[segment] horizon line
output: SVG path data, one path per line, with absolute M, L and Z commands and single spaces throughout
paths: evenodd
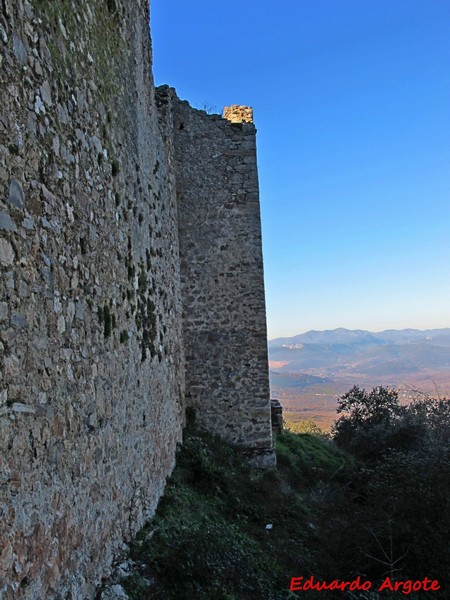
M 270 339 L 268 335 L 268 341 L 271 341 L 282 338 L 290 338 L 299 336 L 307 333 L 318 332 L 333 332 L 341 330 L 352 332 L 358 332 L 360 331 L 375 334 L 379 333 L 383 333 L 387 331 L 395 331 L 399 332 L 406 331 L 415 331 L 426 332 L 448 330 L 450 331 L 450 325 L 447 327 L 421 328 L 410 327 L 406 327 L 398 329 L 394 328 L 388 328 L 375 331 L 364 329 L 358 328 L 352 329 L 344 327 L 337 327 L 333 329 L 325 328 L 327 329 L 310 329 L 291 335 L 279 335 Z

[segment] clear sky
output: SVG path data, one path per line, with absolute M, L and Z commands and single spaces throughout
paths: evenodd
M 354 328 L 369 329 L 450 327 L 450 0 L 231 0 L 219 3 L 208 0 L 150 0 L 155 84 L 168 83 L 194 107 L 214 106 L 219 113 L 226 104 L 253 105 L 257 135 L 269 338 L 294 335 L 310 329 Z

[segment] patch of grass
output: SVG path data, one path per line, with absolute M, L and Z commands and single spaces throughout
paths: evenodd
M 278 437 L 280 464 L 279 470 L 260 470 L 250 467 L 243 457 L 242 451 L 212 436 L 196 431 L 189 424 L 183 445 L 177 455 L 177 464 L 154 518 L 140 533 L 132 545 L 132 557 L 141 564 L 140 575 L 154 582 L 144 593 L 129 580 L 124 584 L 133 600 L 152 598 L 156 599 L 251 600 L 287 600 L 295 597 L 289 590 L 290 578 L 305 573 L 319 575 L 321 570 L 315 559 L 315 548 L 318 544 L 309 500 L 311 492 L 335 476 L 336 470 L 348 468 L 350 461 L 327 441 L 310 435 L 300 436 L 288 433 Z
M 289 478 L 299 479 L 308 482 L 314 482 L 323 479 L 337 478 L 341 475 L 347 476 L 348 470 L 354 463 L 351 457 L 338 449 L 333 443 L 320 435 L 308 434 L 296 434 L 286 430 L 282 435 L 277 437 L 276 449 L 279 467 L 284 470 L 285 475 Z

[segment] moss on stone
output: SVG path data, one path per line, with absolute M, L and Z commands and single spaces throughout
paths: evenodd
M 112 329 L 112 317 L 109 305 L 105 303 L 103 310 L 104 320 L 103 318 L 104 326 L 104 334 L 105 338 L 107 338 L 111 335 Z
M 115 177 L 119 174 L 120 170 L 120 165 L 118 161 L 119 160 L 113 159 L 111 166 L 111 168 L 112 176 Z

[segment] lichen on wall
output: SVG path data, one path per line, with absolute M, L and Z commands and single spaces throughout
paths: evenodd
M 45 0 L 6 0 L 1 11 L 0 196 L 0 361 L 0 597 L 7 599 L 17 598 L 90 597 L 122 540 L 129 538 L 155 508 L 173 464 L 184 421 L 177 220 L 173 181 L 154 106 L 147 7 L 144 2 Z

